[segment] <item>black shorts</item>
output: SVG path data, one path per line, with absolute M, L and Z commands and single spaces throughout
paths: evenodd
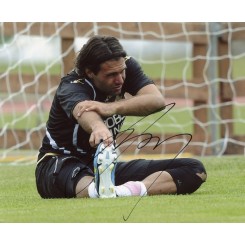
M 93 171 L 82 161 L 77 157 L 61 155 L 57 156 L 51 156 L 47 155 L 37 165 L 35 173 L 36 179 L 36 183 L 37 189 L 41 197 L 46 198 L 71 198 L 76 197 L 75 189 L 77 184 L 79 180 L 85 176 L 94 176 Z
M 151 174 L 158 171 L 166 171 L 171 175 L 177 187 L 177 194 L 186 194 L 191 193 L 197 190 L 204 181 L 195 173 L 207 173 L 202 163 L 196 159 L 186 158 L 176 158 L 178 159 L 156 160 L 149 160 L 139 159 L 126 162 L 118 162 L 115 169 L 115 185 L 120 185 L 129 181 L 141 181 Z M 47 156 L 37 164 L 36 171 L 35 173 L 37 189 L 41 197 L 46 198 L 71 198 L 76 197 L 75 189 L 79 180 L 85 176 L 94 176 L 93 171 L 87 164 L 76 157 L 59 155 L 61 156 Z

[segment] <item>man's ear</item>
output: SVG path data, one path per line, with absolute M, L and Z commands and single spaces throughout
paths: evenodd
M 85 70 L 86 75 L 91 79 L 93 79 L 93 72 L 87 68 Z

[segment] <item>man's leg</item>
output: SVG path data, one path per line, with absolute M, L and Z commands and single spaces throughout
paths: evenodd
M 203 165 L 199 160 L 189 158 L 183 159 L 155 160 L 148 160 L 140 159 L 131 161 L 127 163 L 122 163 L 118 164 L 115 171 L 114 167 L 115 153 L 114 149 L 105 148 L 101 144 L 97 151 L 97 156 L 94 163 L 95 169 L 95 182 L 93 181 L 93 177 L 85 177 L 77 183 L 77 197 L 115 197 L 115 195 L 112 196 L 108 191 L 109 195 L 108 196 L 100 194 L 101 188 L 101 184 L 110 191 L 112 185 L 116 195 L 119 196 L 141 196 L 146 195 L 175 194 L 182 194 L 191 193 L 198 189 L 203 182 L 205 182 L 207 175 Z M 100 174 L 98 170 L 100 166 L 110 166 L 110 163 L 113 163 L 113 171 L 102 171 L 105 172 Z M 117 186 L 113 186 L 116 178 Z M 104 159 L 99 164 L 99 158 Z M 113 175 L 116 171 L 116 177 Z M 108 156 L 109 162 L 106 160 Z M 103 162 L 107 165 L 101 164 Z
M 91 184 L 94 185 L 94 177 L 88 176 L 83 177 L 77 184 L 76 187 L 76 197 L 81 198 L 86 197 L 90 197 L 89 194 L 89 190 L 88 192 L 89 187 Z M 95 195 L 94 197 L 96 197 Z
M 97 148 L 95 155 L 94 162 L 94 170 L 95 176 L 94 181 L 91 176 L 86 176 L 81 179 L 78 183 L 76 187 L 76 197 L 90 197 L 94 198 L 99 197 L 104 198 L 120 196 L 139 196 L 146 195 L 149 188 L 149 195 L 153 195 L 167 193 L 176 192 L 176 187 L 170 175 L 166 171 L 165 173 L 157 172 L 149 176 L 142 182 L 136 181 L 129 181 L 119 186 L 115 186 L 115 182 L 114 169 L 115 163 L 117 156 L 113 145 L 105 147 L 105 146 L 102 142 Z M 159 187 L 163 184 L 163 189 Z
M 153 174 L 152 174 L 143 180 L 142 182 L 145 186 L 146 190 L 141 190 L 141 188 L 143 188 L 140 183 L 135 181 L 131 181 L 126 183 L 121 186 L 115 186 L 115 189 L 118 196 L 125 196 L 140 195 L 142 191 L 147 191 L 148 196 L 149 195 L 169 194 L 173 194 L 176 193 L 176 186 L 170 174 L 166 172 L 157 172 Z M 87 197 L 94 197 L 94 198 L 98 197 L 98 194 L 95 188 L 94 179 L 93 177 L 89 176 L 84 176 L 78 183 L 76 187 L 76 197 L 80 198 Z M 125 192 L 125 188 L 129 189 L 127 190 Z M 145 195 L 146 193 L 142 193 L 142 195 Z M 122 191 L 121 192 L 122 187 L 124 190 Z M 136 192 L 132 191 L 136 189 Z M 87 189 L 91 188 L 91 190 Z
M 139 183 L 145 184 L 144 185 L 148 195 L 171 194 L 188 194 L 192 193 L 198 189 L 202 183 L 206 181 L 207 176 L 206 171 L 202 163 L 196 159 L 186 158 L 180 159 L 158 160 L 147 160 L 141 159 L 135 160 L 125 163 L 119 164 L 116 170 L 116 178 L 117 189 L 121 186 L 127 186 L 129 190 L 132 186 L 132 190 L 136 188 L 137 185 L 139 190 L 140 188 Z M 140 193 L 140 190 L 137 192 Z M 130 195 L 130 192 L 127 194 Z M 122 190 L 126 188 L 122 188 Z
M 160 171 L 155 173 L 154 173 L 145 178 L 142 182 L 144 183 L 147 189 L 148 195 L 171 194 L 176 194 L 177 192 L 177 188 L 175 183 L 172 177 L 168 172 L 164 171 Z M 196 173 L 196 175 L 200 177 L 200 178 L 203 182 L 205 181 L 207 176 L 206 175 L 205 173 Z
M 168 172 L 162 171 L 158 171 L 146 177 L 144 180 L 140 181 L 131 181 L 127 182 L 122 185 L 118 186 L 116 186 L 116 192 L 118 196 L 141 196 L 150 195 L 171 194 L 175 194 L 177 191 L 176 185 L 171 176 Z
M 123 184 L 124 185 L 115 186 L 115 189 L 117 196 L 137 196 L 150 195 L 173 194 L 177 194 L 177 189 L 176 184 L 171 176 L 168 172 L 164 171 L 159 171 L 147 176 L 143 181 L 129 181 Z M 76 187 L 76 197 L 88 197 L 95 198 L 99 197 L 98 193 L 95 187 L 94 178 L 90 176 L 84 176 L 78 183 Z M 197 176 L 204 182 L 206 179 L 206 173 L 196 173 Z
M 147 177 L 142 181 L 146 187 L 148 195 L 171 194 L 175 194 L 177 191 L 176 185 L 172 177 L 168 172 L 164 171 L 159 171 L 152 174 Z

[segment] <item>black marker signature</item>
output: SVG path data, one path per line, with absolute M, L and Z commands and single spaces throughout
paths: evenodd
M 161 111 L 164 113 L 160 116 L 152 123 L 140 134 L 136 135 L 132 135 L 135 131 L 134 126 L 136 126 L 139 122 L 144 120 L 147 117 L 151 115 L 149 115 L 141 118 L 126 129 L 122 131 L 117 135 L 116 139 L 117 141 L 120 137 L 120 143 L 115 146 L 115 149 L 118 148 L 124 144 L 130 142 L 130 144 L 119 154 L 117 158 L 124 152 L 140 137 L 144 136 L 144 139 L 137 144 L 137 148 L 140 149 L 144 148 L 148 144 L 153 140 L 157 141 L 153 148 L 154 151 L 158 146 L 159 146 L 165 142 L 176 137 L 183 136 L 188 136 L 189 138 L 186 143 L 177 153 L 171 161 L 170 163 L 176 159 L 180 153 L 182 153 L 187 146 L 188 146 L 192 139 L 192 135 L 188 133 L 183 133 L 174 135 L 162 140 L 157 136 L 153 136 L 153 134 L 147 132 L 147 130 L 151 128 L 154 124 L 166 115 L 175 105 L 175 103 L 174 102 L 165 106 L 165 108 Z M 127 221 L 141 200 L 144 196 L 145 195 L 141 196 L 140 196 L 138 200 L 132 208 L 128 215 L 125 217 L 123 214 L 123 221 Z M 159 174 L 148 188 L 146 192 L 147 192 L 160 176 L 163 171 L 162 170 Z M 166 107 L 167 109 L 165 112 Z M 97 153 L 100 154 L 101 152 Z
M 146 131 L 150 128 L 158 121 L 168 113 L 175 105 L 175 103 L 171 103 L 171 104 L 166 105 L 164 109 L 163 109 L 164 111 L 166 107 L 170 106 L 171 107 L 159 117 L 144 130 L 141 134 L 134 136 L 130 138 L 130 136 L 134 133 L 135 129 L 132 127 L 136 125 L 141 121 L 143 121 L 146 117 L 150 116 L 150 115 L 143 117 L 133 124 L 128 128 L 120 132 L 116 138 L 116 140 L 123 136 L 125 133 L 129 133 L 130 134 L 127 134 L 126 138 L 121 141 L 116 147 L 117 148 L 124 144 L 124 143 L 134 139 L 131 143 L 123 152 L 130 146 L 141 136 L 149 136 L 148 140 L 146 139 L 142 141 L 138 144 L 137 148 L 140 149 L 147 145 L 151 140 L 151 139 L 156 138 L 158 139 L 158 143 L 157 144 L 154 148 L 153 150 L 158 146 L 165 141 L 165 139 L 163 142 L 159 142 L 160 140 L 160 138 L 156 136 L 154 136 L 150 133 L 146 133 Z M 142 146 L 140 146 L 141 143 L 147 140 L 147 142 Z M 130 133 L 129 132 L 130 130 Z
M 170 162 L 170 165 L 178 156 L 189 144 L 191 142 L 192 136 L 192 135 L 187 133 L 185 134 L 178 134 L 165 139 L 161 141 L 159 137 L 155 136 L 153 136 L 150 134 L 149 133 L 149 138 L 147 139 L 147 143 L 144 144 L 144 146 L 148 143 L 149 143 L 151 139 L 155 138 L 159 139 L 158 140 L 157 144 L 153 147 L 153 150 L 161 144 L 175 137 L 182 136 L 189 136 L 189 139 L 187 143 L 181 148 Z M 138 200 L 133 207 L 126 218 L 125 218 L 124 214 L 123 217 L 124 221 L 127 221 L 138 204 L 144 196 L 145 195 L 141 196 L 140 196 Z M 157 177 L 154 180 L 148 188 L 147 187 L 146 194 L 148 191 L 151 187 L 161 175 L 163 171 L 161 171 Z M 139 148 L 139 144 L 143 142 L 143 141 L 138 144 L 138 148 Z
M 134 132 L 136 130 L 132 127 L 134 126 L 138 123 L 146 118 L 147 116 L 143 117 L 135 123 L 128 128 L 119 133 L 119 134 L 116 139 L 125 135 L 125 133 L 128 133 L 125 138 L 121 140 L 121 142 L 115 147 L 117 148 L 121 146 L 125 143 L 131 141 L 131 143 L 124 149 L 122 153 L 126 151 L 139 137 L 144 136 L 146 137 L 136 145 L 139 150 L 143 148 L 154 139 L 158 142 L 154 145 L 153 150 L 155 150 L 158 146 L 167 141 L 176 137 L 183 136 L 188 136 L 189 138 L 186 143 L 177 153 L 172 160 L 173 161 L 177 158 L 179 154 L 183 152 L 186 147 L 188 146 L 192 139 L 192 135 L 188 133 L 184 133 L 171 136 L 165 139 L 161 140 L 158 136 L 154 136 L 150 133 L 146 133 L 147 130 L 151 128 L 154 124 L 167 114 L 175 105 L 175 103 L 172 103 L 165 106 L 165 108 L 169 106 L 171 107 L 169 108 L 168 108 L 166 112 L 165 112 L 152 123 L 140 134 L 131 136 Z M 126 218 L 125 217 L 123 214 L 123 221 L 127 221 L 141 200 L 144 196 L 145 195 L 141 196 L 140 196 L 138 200 L 132 208 Z M 148 188 L 146 192 L 147 192 L 160 176 L 163 171 L 162 170 L 159 174 Z

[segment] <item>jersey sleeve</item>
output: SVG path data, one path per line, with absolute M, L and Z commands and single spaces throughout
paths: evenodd
M 80 79 L 78 80 L 66 80 L 61 83 L 57 91 L 57 95 L 59 102 L 60 105 L 66 114 L 69 118 L 73 118 L 72 112 L 77 103 L 78 103 L 85 100 L 93 100 L 94 98 L 94 92 L 92 88 L 87 81 L 85 81 Z
M 151 79 L 145 74 L 144 73 L 139 63 L 132 57 L 127 57 L 126 64 L 127 67 L 126 72 L 126 77 L 124 87 L 124 91 L 127 92 L 132 95 L 136 95 L 139 90 L 145 86 L 150 84 L 154 84 L 153 80 Z

